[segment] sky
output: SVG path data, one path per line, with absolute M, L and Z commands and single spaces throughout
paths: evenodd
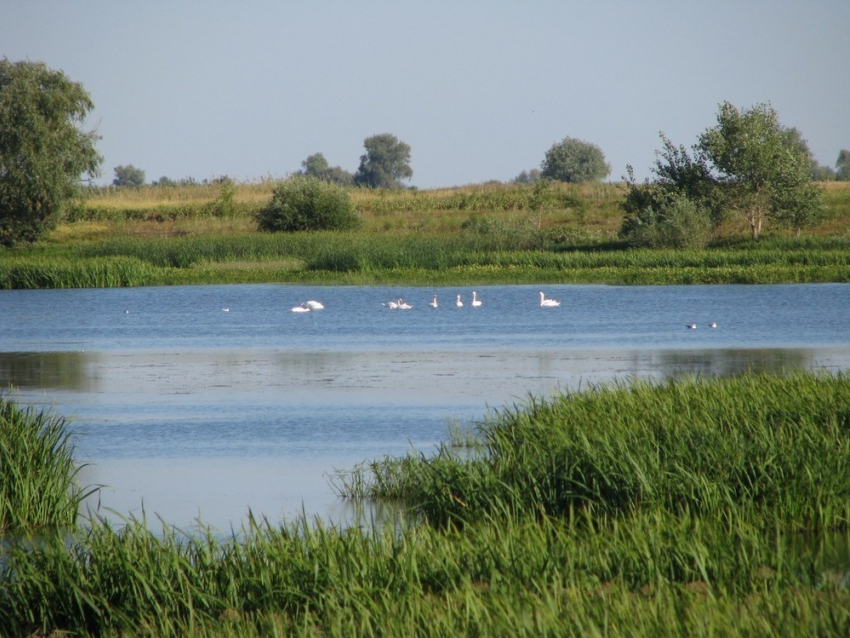
M 333 165 L 355 173 L 368 136 L 389 132 L 411 147 L 412 186 L 428 189 L 508 180 L 541 164 L 549 147 L 568 136 L 598 145 L 612 168 L 609 180 L 619 181 L 631 164 L 639 180 L 650 176 L 663 133 L 673 142 L 690 148 L 704 130 L 715 126 L 720 103 L 729 102 L 741 109 L 770 103 L 784 126 L 799 128 L 819 164 L 834 167 L 840 151 L 850 145 L 850 0 L 715 0 L 706 3 L 677 0 L 312 0 L 148 0 L 132 2 L 92 0 L 0 0 L 0 58 L 43 62 L 83 85 L 96 105 L 85 126 L 98 131 L 103 162 L 98 184 L 110 184 L 117 165 L 132 165 L 145 171 L 147 180 L 193 178 L 199 181 L 225 176 L 241 181 L 284 177 L 301 169 L 301 162 L 318 151 Z

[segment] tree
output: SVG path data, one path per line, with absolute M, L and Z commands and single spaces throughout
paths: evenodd
M 112 183 L 115 186 L 123 187 L 124 186 L 140 186 L 144 184 L 145 180 L 145 172 L 141 169 L 137 168 L 132 165 L 122 166 L 121 165 L 114 167 L 115 177 Z
M 259 229 L 263 231 L 284 231 L 289 232 L 309 230 L 343 230 L 357 227 L 360 221 L 347 191 L 338 185 L 326 182 L 310 176 L 293 176 L 277 185 L 273 192 L 271 201 L 258 213 Z
M 795 141 L 795 136 L 780 124 L 775 110 L 767 104 L 759 104 L 748 110 L 739 110 L 727 102 L 720 106 L 716 127 L 707 130 L 700 136 L 697 148 L 712 165 L 730 206 L 744 216 L 750 226 L 752 238 L 757 238 L 761 232 L 763 220 L 768 216 L 787 221 L 789 212 L 782 209 L 792 204 L 794 225 L 798 229 L 808 223 L 799 216 L 817 214 L 821 204 L 802 205 L 806 198 L 814 195 L 817 190 L 811 188 L 811 160 L 806 148 Z
M 372 188 L 402 188 L 401 180 L 412 178 L 413 172 L 409 164 L 411 153 L 410 146 L 388 133 L 371 136 L 363 141 L 367 152 L 360 159 L 360 165 L 354 177 L 355 184 Z
M 321 180 L 346 186 L 353 184 L 354 178 L 352 174 L 338 166 L 330 167 L 322 153 L 315 153 L 302 162 L 302 170 L 297 174 L 314 177 Z
M 522 170 L 519 175 L 512 180 L 513 183 L 518 184 L 531 184 L 540 179 L 541 173 L 539 169 L 534 168 L 529 171 Z
M 555 144 L 546 152 L 545 157 L 541 165 L 541 175 L 546 178 L 559 181 L 574 183 L 602 180 L 610 174 L 612 168 L 605 161 L 604 155 L 599 147 L 591 143 L 569 137 L 565 137 L 561 142 Z
M 22 241 L 33 242 L 53 227 L 72 200 L 81 195 L 80 182 L 83 175 L 96 176 L 101 159 L 95 148 L 98 137 L 94 131 L 86 132 L 79 129 L 94 105 L 81 84 L 72 81 L 62 72 L 49 69 L 45 64 L 36 62 L 11 62 L 4 57 L 0 62 L 0 244 L 10 246 Z
M 842 149 L 839 153 L 839 155 L 835 165 L 835 179 L 842 181 L 850 181 L 850 150 L 846 150 Z

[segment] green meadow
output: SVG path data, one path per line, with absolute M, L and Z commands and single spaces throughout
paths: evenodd
M 257 230 L 256 213 L 270 199 L 274 182 L 264 181 L 227 188 L 214 184 L 93 189 L 84 205 L 76 207 L 43 243 L 0 252 L 0 288 L 102 287 L 179 284 L 284 282 L 322 284 L 376 284 L 441 285 L 547 283 L 671 284 L 842 282 L 850 280 L 850 187 L 838 182 L 823 185 L 828 213 L 819 225 L 797 238 L 790 230 L 769 226 L 760 241 L 749 241 L 744 221 L 730 216 L 707 248 L 700 250 L 629 249 L 618 240 L 624 188 L 619 184 L 553 185 L 543 191 L 527 185 L 489 184 L 428 191 L 395 191 L 352 189 L 350 196 L 363 223 L 358 230 L 339 232 L 262 233 Z

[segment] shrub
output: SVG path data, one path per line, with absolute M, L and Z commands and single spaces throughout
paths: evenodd
M 295 176 L 276 185 L 270 203 L 258 212 L 258 226 L 261 231 L 283 231 L 290 232 L 308 230 L 343 230 L 355 228 L 360 225 L 360 220 L 346 190 L 337 185 L 311 177 Z
M 704 248 L 712 237 L 712 225 L 710 215 L 706 210 L 684 195 L 676 192 L 645 185 L 639 188 L 644 196 L 624 220 L 619 236 L 633 247 L 666 248 L 682 248 L 695 249 Z

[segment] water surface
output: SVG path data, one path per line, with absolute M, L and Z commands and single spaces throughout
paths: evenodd
M 158 516 L 183 528 L 199 518 L 224 530 L 241 523 L 249 509 L 274 521 L 304 512 L 342 520 L 348 514 L 328 484 L 329 477 L 364 460 L 429 450 L 446 437 L 447 421 L 479 421 L 492 409 L 524 401 L 529 393 L 545 395 L 617 379 L 666 377 L 686 374 L 727 375 L 750 369 L 785 370 L 796 368 L 838 370 L 850 369 L 850 284 L 766 286 L 546 286 L 546 294 L 563 302 L 559 308 L 540 308 L 535 286 L 483 286 L 476 289 L 484 305 L 471 308 L 471 288 L 320 287 L 257 285 L 78 290 L 0 291 L 0 383 L 27 402 L 45 405 L 70 418 L 79 460 L 88 463 L 82 480 L 105 485 L 98 504 L 124 514 Z M 290 308 L 308 299 L 321 299 L 326 309 L 297 315 Z M 388 309 L 385 303 L 402 297 L 414 306 L 410 311 Z M 441 304 L 436 310 L 427 305 L 435 292 Z M 466 303 L 461 309 L 453 304 L 458 293 Z

